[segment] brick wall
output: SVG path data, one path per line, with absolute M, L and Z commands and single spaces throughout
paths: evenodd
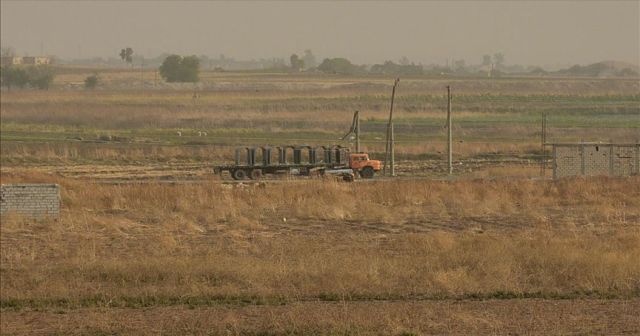
M 577 144 L 553 144 L 553 174 L 554 178 L 559 178 L 569 176 L 588 176 L 597 175 L 620 176 L 640 175 L 640 144 L 605 144 L 579 143 Z
M 55 184 L 2 184 L 0 192 L 0 214 L 4 215 L 11 212 L 18 213 L 30 217 L 42 218 L 43 217 L 58 217 L 60 212 L 60 190 L 59 185 Z

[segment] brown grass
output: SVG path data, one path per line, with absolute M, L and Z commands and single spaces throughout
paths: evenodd
M 1 327 L 4 333 L 32 335 L 36 330 L 67 335 L 124 334 L 149 335 L 387 335 L 457 335 L 522 334 L 546 335 L 551 334 L 640 334 L 640 327 L 637 322 L 637 312 L 640 308 L 640 300 L 557 300 L 523 299 L 517 300 L 429 300 L 425 301 L 313 302 L 301 302 L 284 305 L 265 305 L 194 307 L 183 306 L 169 307 L 107 309 L 101 308 L 75 310 L 4 312 Z
M 319 180 L 278 181 L 258 184 L 225 185 L 211 176 L 211 164 L 231 161 L 230 144 L 335 141 L 345 131 L 355 108 L 364 113 L 364 151 L 380 153 L 391 80 L 380 77 L 353 78 L 337 76 L 205 73 L 199 87 L 162 85 L 151 90 L 135 91 L 137 74 L 125 70 L 102 74 L 107 86 L 93 92 L 65 89 L 70 82 L 80 82 L 94 69 L 71 69 L 57 77 L 55 91 L 3 91 L 1 104 L 2 142 L 0 157 L 2 183 L 27 182 L 59 183 L 62 187 L 63 212 L 58 220 L 30 220 L 11 213 L 0 222 L 0 326 L 2 333 L 120 334 L 374 334 L 639 333 L 636 321 L 640 285 L 640 178 L 600 178 L 551 181 L 520 178 L 468 179 L 501 176 L 534 176 L 539 168 L 530 161 L 538 151 L 538 123 L 530 117 L 543 110 L 577 113 L 610 113 L 624 117 L 634 112 L 638 86 L 636 80 L 562 79 L 466 79 L 404 78 L 397 105 L 399 144 L 397 151 L 400 174 L 431 174 L 442 171 L 444 103 L 441 89 L 450 84 L 456 88 L 456 118 L 472 121 L 456 129 L 456 172 L 469 178 L 446 181 L 397 179 L 348 184 Z M 566 139 L 611 137 L 611 129 L 568 127 L 559 132 Z M 201 179 L 194 183 L 99 184 L 107 179 Z M 87 141 L 105 134 L 128 138 L 122 143 L 95 143 Z M 622 125 L 614 133 L 621 138 L 634 139 L 636 129 Z M 503 116 L 512 121 L 496 125 L 486 122 Z M 200 128 L 210 132 L 206 140 L 194 135 Z M 200 99 L 192 99 L 193 90 L 200 90 Z
M 638 229 L 640 214 L 640 179 L 569 180 L 557 182 L 521 180 L 516 181 L 400 182 L 355 183 L 310 182 L 231 187 L 212 182 L 196 185 L 89 185 L 62 178 L 64 210 L 59 221 L 33 222 L 17 218 L 4 218 L 2 225 L 2 303 L 3 309 L 160 306 L 180 304 L 201 305 L 241 302 L 284 303 L 302 300 L 410 300 L 443 298 L 586 297 L 637 297 L 640 291 L 640 233 Z M 40 175 L 3 176 L 3 182 L 52 180 Z

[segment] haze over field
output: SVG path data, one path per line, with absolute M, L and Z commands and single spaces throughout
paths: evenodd
M 565 1 L 543 2 L 526 1 L 440 2 L 244 2 L 94 1 L 88 2 L 66 1 L 3 1 L 1 5 L 1 39 L 3 47 L 12 46 L 20 54 L 49 54 L 64 58 L 115 57 L 121 48 L 131 45 L 138 55 L 153 56 L 166 52 L 216 56 L 222 54 L 241 59 L 284 57 L 311 48 L 318 57 L 346 57 L 356 63 L 378 63 L 388 59 L 396 60 L 403 56 L 415 62 L 443 64 L 448 59 L 464 59 L 470 63 L 479 63 L 482 55 L 503 52 L 510 64 L 547 65 L 588 64 L 605 60 L 623 61 L 637 65 L 640 58 L 640 6 L 638 1 Z

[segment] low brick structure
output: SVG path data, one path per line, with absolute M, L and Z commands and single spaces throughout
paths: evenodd
M 51 217 L 55 218 L 59 216 L 60 212 L 60 187 L 56 184 L 2 184 L 0 192 L 0 215 L 5 215 L 9 213 L 17 213 L 28 217 L 39 218 Z
M 640 174 L 640 144 L 614 144 L 592 143 L 565 143 L 563 144 L 552 144 L 553 148 L 553 174 L 554 178 L 560 178 L 570 176 L 593 176 L 597 175 L 610 176 L 628 176 Z

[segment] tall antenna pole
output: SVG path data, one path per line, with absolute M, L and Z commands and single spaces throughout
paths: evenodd
M 453 172 L 452 159 L 452 129 L 451 106 L 451 91 L 450 86 L 447 86 L 447 95 L 448 99 L 447 110 L 447 142 L 448 164 L 448 173 L 450 176 Z
M 393 114 L 393 110 L 396 88 L 400 79 L 396 77 L 392 90 L 389 119 L 387 127 L 387 135 L 385 153 L 385 159 L 383 167 L 383 175 L 386 175 L 387 169 L 386 171 L 387 164 L 390 160 L 390 175 L 395 177 L 395 154 L 394 145 L 395 139 L 394 135 Z

